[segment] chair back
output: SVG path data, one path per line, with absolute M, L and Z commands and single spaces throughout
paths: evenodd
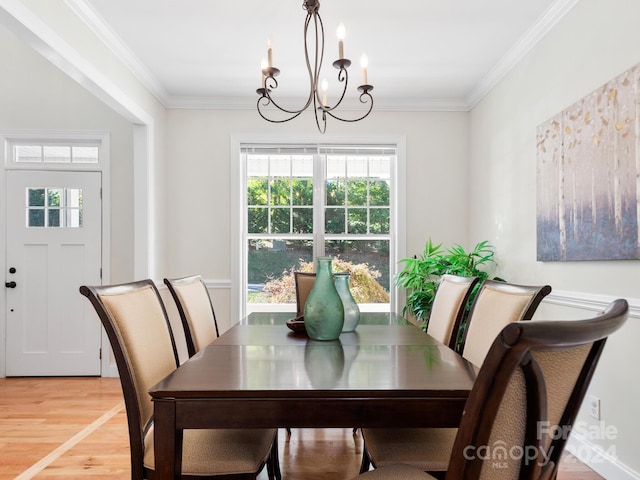
M 458 339 L 458 330 L 460 326 L 466 310 L 466 305 L 474 287 L 480 279 L 476 277 L 463 277 L 449 274 L 445 274 L 441 278 L 436 292 L 428 322 L 427 333 L 445 345 L 447 345 L 454 350 Z
M 199 275 L 194 275 L 180 278 L 170 279 L 165 278 L 164 282 L 167 286 L 176 304 L 183 327 L 189 358 L 209 344 L 219 336 L 218 326 L 214 308 L 206 286 Z
M 315 273 L 299 272 L 294 272 L 295 287 L 296 293 L 296 301 L 297 311 L 296 316 L 300 317 L 304 315 L 304 309 L 307 298 L 314 284 L 316 275 Z
M 119 285 L 107 286 L 80 286 L 80 292 L 88 298 L 95 309 L 107 333 L 115 358 L 123 391 L 127 415 L 130 441 L 132 478 L 143 478 L 144 433 L 150 426 L 153 415 L 153 403 L 147 391 L 178 367 L 178 354 L 166 311 L 156 287 L 151 279 Z
M 493 343 L 479 372 L 465 407 L 450 459 L 446 480 L 476 479 L 485 480 L 533 480 L 555 478 L 563 450 L 608 336 L 620 328 L 627 318 L 628 306 L 626 300 L 616 300 L 609 305 L 601 315 L 586 320 L 514 322 L 504 327 Z
M 524 320 L 530 320 L 543 298 L 551 292 L 551 287 L 547 285 L 541 286 L 533 286 L 519 285 L 490 280 L 485 280 L 479 290 L 469 313 L 461 347 L 462 356 L 477 366 L 480 367 L 493 341 L 504 326 L 509 323 Z

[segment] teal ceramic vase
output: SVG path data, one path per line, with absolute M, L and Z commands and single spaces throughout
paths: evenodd
M 342 332 L 354 332 L 360 320 L 360 311 L 358 305 L 353 297 L 349 286 L 350 274 L 346 272 L 334 273 L 336 289 L 342 301 L 344 313 L 344 319 Z
M 337 340 L 342 330 L 344 322 L 344 311 L 342 301 L 336 289 L 332 273 L 332 257 L 323 256 L 316 259 L 316 276 L 314 284 L 307 298 L 304 309 L 304 324 L 308 337 L 313 340 Z

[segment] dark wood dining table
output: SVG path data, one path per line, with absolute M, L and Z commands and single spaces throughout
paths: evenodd
M 179 479 L 182 454 L 182 430 L 187 429 L 213 428 L 344 427 L 457 427 L 476 374 L 474 367 L 459 355 L 395 314 L 381 313 L 364 314 L 355 332 L 342 334 L 336 341 L 315 341 L 289 330 L 284 323 L 292 314 L 269 313 L 251 315 L 233 327 L 174 371 L 150 390 L 154 405 L 156 479 Z

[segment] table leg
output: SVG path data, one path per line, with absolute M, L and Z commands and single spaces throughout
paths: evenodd
M 176 408 L 175 401 L 168 399 L 154 399 L 154 442 L 155 464 L 155 480 L 179 480 L 181 476 L 182 450 L 183 431 L 176 428 Z

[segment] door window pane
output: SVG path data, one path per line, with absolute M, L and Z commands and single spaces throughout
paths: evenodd
M 34 188 L 28 190 L 28 206 L 45 206 L 45 189 L 41 188 Z
M 27 227 L 44 227 L 45 225 L 44 218 L 45 220 L 44 209 L 28 208 Z
M 48 209 L 47 211 L 48 215 L 48 219 L 47 224 L 48 227 L 60 227 L 60 210 L 58 209 Z
M 63 189 L 62 188 L 28 188 L 26 193 L 27 203 L 26 207 L 27 217 L 26 223 L 27 227 L 74 228 L 82 227 L 82 189 Z

